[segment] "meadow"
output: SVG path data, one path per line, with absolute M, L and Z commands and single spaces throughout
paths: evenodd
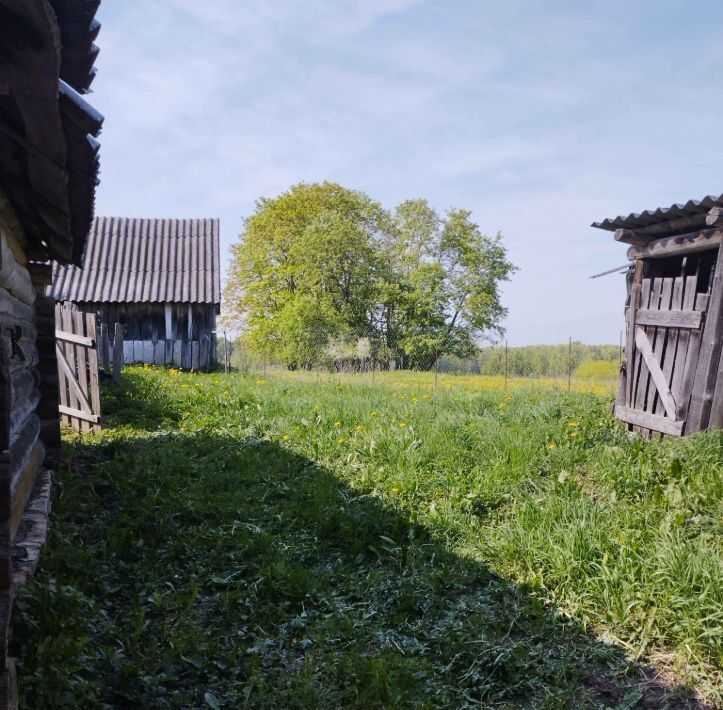
M 716 431 L 677 441 L 630 439 L 611 415 L 612 383 L 589 382 L 587 390 L 493 379 L 377 372 L 374 382 L 312 375 L 192 374 L 128 367 L 120 385 L 107 384 L 103 396 L 109 426 L 95 438 L 67 434 L 56 477 L 51 537 L 35 579 L 18 596 L 13 645 L 19 664 L 21 704 L 26 707 L 287 707 L 714 707 L 722 703 L 723 609 L 722 529 L 723 436 Z

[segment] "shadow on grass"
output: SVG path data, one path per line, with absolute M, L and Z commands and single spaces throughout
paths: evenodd
M 459 707 L 468 705 L 570 707 L 698 707 L 690 691 L 656 680 L 653 670 L 633 667 L 618 647 L 603 644 L 583 631 L 579 624 L 543 607 L 528 590 L 446 550 L 428 531 L 392 505 L 348 487 L 321 466 L 267 440 L 222 436 L 208 430 L 187 434 L 152 431 L 158 420 L 172 421 L 153 399 L 129 401 L 130 389 L 117 391 L 116 423 L 145 422 L 146 429 L 110 431 L 99 440 L 79 440 L 66 446 L 63 466 L 58 471 L 51 540 L 43 555 L 39 574 L 18 598 L 15 638 L 23 707 L 180 707 Z

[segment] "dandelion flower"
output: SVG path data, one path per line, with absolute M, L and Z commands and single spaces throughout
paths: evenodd
M 574 437 L 578 436 L 578 432 L 575 431 L 571 431 L 573 432 L 570 432 L 570 436 L 573 437 Z
M 340 427 L 341 426 L 341 422 L 338 420 L 334 422 L 334 426 L 336 427 Z
M 400 492 L 400 489 L 397 487 L 393 487 L 390 489 L 392 494 L 396 494 Z
M 402 428 L 405 428 L 407 425 L 407 423 L 405 422 L 399 422 L 399 426 Z
M 551 443 L 549 444 L 548 445 L 548 449 L 554 449 L 556 448 L 556 444 L 555 443 Z
M 358 424 L 354 427 L 356 428 L 354 429 L 358 431 L 362 429 L 362 426 L 359 424 Z
M 339 444 L 343 444 L 345 442 L 345 438 L 344 437 L 340 437 L 337 439 L 337 443 Z
M 289 436 L 286 434 L 284 434 L 282 438 L 284 441 L 288 441 L 289 440 Z
M 370 416 L 375 417 L 377 416 L 377 412 L 373 410 L 372 412 L 371 410 Z

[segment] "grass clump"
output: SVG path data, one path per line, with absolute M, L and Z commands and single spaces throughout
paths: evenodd
M 723 605 L 721 570 L 722 435 L 714 432 L 678 441 L 631 441 L 609 415 L 609 397 L 544 389 L 500 391 L 411 385 L 411 376 L 374 383 L 344 384 L 240 375 L 187 375 L 132 368 L 104 394 L 111 425 L 99 437 L 68 437 L 57 476 L 52 536 L 35 579 L 18 596 L 15 643 L 23 698 L 27 707 L 455 707 L 468 705 L 550 707 L 683 707 L 720 702 Z

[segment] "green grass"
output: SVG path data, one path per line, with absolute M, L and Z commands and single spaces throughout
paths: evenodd
M 14 648 L 18 656 L 21 699 L 25 707 L 284 707 L 458 707 L 478 704 L 497 707 L 682 707 L 722 703 L 723 583 L 721 544 L 723 437 L 717 432 L 676 441 L 631 441 L 609 415 L 610 396 L 515 388 L 509 394 L 473 389 L 270 380 L 248 375 L 178 375 L 131 368 L 120 387 L 108 386 L 103 401 L 111 426 L 97 437 L 68 437 L 56 477 L 52 533 L 36 577 L 17 597 Z

